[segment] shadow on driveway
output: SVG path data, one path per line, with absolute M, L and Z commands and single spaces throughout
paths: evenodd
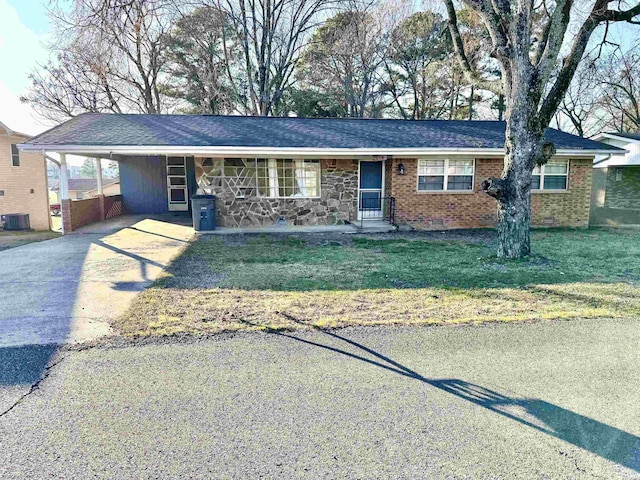
M 0 363 L 0 387 L 5 387 L 14 396 L 16 386 L 29 387 L 40 381 L 60 344 L 93 340 L 110 332 L 109 322 L 124 312 L 137 293 L 150 284 L 188 242 L 194 231 L 186 225 L 137 216 L 122 216 L 112 220 L 90 225 L 73 234 L 0 252 Z

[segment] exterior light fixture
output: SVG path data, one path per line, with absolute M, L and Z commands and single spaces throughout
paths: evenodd
M 405 173 L 405 167 L 403 163 L 399 163 L 397 167 L 398 174 L 400 175 L 404 175 Z

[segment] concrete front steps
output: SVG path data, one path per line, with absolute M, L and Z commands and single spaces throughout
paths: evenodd
M 396 226 L 393 225 L 388 222 L 381 220 L 367 220 L 360 222 L 354 222 L 353 225 L 358 229 L 358 233 L 385 233 L 392 232 L 397 230 Z

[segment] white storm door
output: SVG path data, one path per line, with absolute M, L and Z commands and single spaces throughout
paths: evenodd
M 189 202 L 187 184 L 186 157 L 167 157 L 167 177 L 168 199 L 168 207 L 169 211 L 188 211 L 189 207 L 188 202 Z

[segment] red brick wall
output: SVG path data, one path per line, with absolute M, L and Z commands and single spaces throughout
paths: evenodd
M 537 226 L 553 226 L 588 227 L 589 222 L 590 200 L 592 184 L 593 163 L 592 159 L 570 159 L 569 189 L 565 191 L 544 191 L 532 193 L 532 223 Z
M 62 217 L 64 226 L 64 231 L 68 233 L 86 225 L 97 222 L 120 215 L 122 212 L 122 197 L 119 195 L 106 197 L 101 196 L 80 200 L 61 200 Z
M 82 226 L 102 220 L 101 219 L 100 199 L 97 197 L 81 200 L 62 200 L 61 205 L 65 232 L 73 231 Z
M 500 176 L 503 166 L 503 159 L 476 159 L 476 167 L 473 190 L 461 193 L 437 192 L 417 192 L 417 159 L 392 158 L 390 194 L 396 198 L 396 222 L 401 225 L 407 224 L 419 229 L 443 229 L 488 227 L 496 224 L 497 202 L 481 190 L 481 182 L 487 178 Z M 569 186 L 567 191 L 543 192 L 532 192 L 532 223 L 537 226 L 561 226 L 588 227 L 592 161 L 587 159 L 570 159 Z M 399 175 L 397 166 L 400 162 L 405 166 L 405 175 Z

